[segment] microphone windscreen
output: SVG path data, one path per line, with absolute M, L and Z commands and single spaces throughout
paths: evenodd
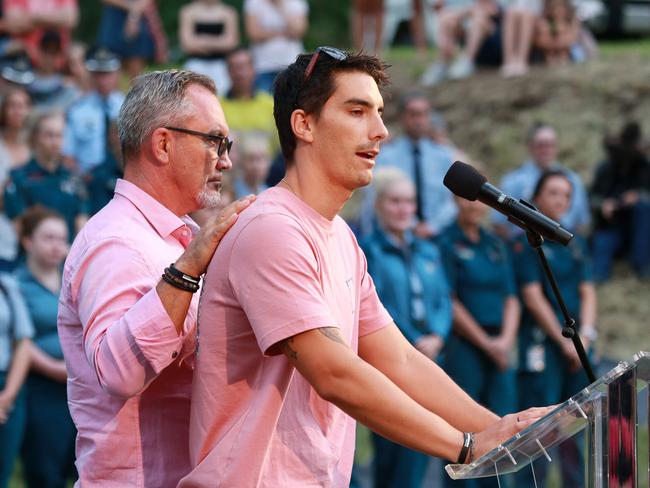
M 477 200 L 481 187 L 488 179 L 471 166 L 458 160 L 451 165 L 444 178 L 443 183 L 452 193 L 465 199 L 473 201 Z

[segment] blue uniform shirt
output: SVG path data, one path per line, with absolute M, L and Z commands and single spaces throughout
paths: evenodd
M 87 214 L 87 206 L 85 188 L 79 179 L 61 165 L 52 172 L 47 171 L 33 159 L 24 166 L 12 170 L 4 194 L 4 200 L 5 212 L 9 218 L 14 219 L 31 206 L 38 204 L 57 211 L 63 216 L 68 226 L 70 241 L 75 237 L 75 217 Z
M 442 230 L 452 223 L 458 213 L 452 194 L 443 184 L 444 176 L 452 163 L 453 153 L 450 147 L 437 144 L 428 139 L 420 139 L 415 143 L 419 149 L 420 154 L 422 199 L 422 213 L 424 221 L 429 225 L 435 234 L 439 234 Z M 382 146 L 376 161 L 377 168 L 392 167 L 398 168 L 403 172 L 415 183 L 414 153 L 414 144 L 408 137 L 402 136 Z M 374 194 L 371 187 L 363 205 L 363 215 L 373 216 L 372 206 L 374 202 Z M 361 223 L 364 234 L 371 232 L 372 227 L 371 217 Z
M 81 171 L 85 173 L 105 161 L 107 150 L 107 118 L 111 121 L 116 120 L 124 98 L 122 92 L 114 91 L 104 100 L 97 92 L 93 92 L 81 98 L 69 108 L 66 114 L 66 128 L 64 134 L 63 154 L 75 159 Z
M 592 274 L 591 262 L 586 242 L 581 236 L 575 236 L 566 247 L 555 242 L 545 241 L 542 247 L 550 267 L 556 279 L 559 288 L 568 310 L 573 318 L 579 323 L 580 307 L 581 303 L 579 289 L 581 283 L 593 281 Z M 519 236 L 513 244 L 514 258 L 517 281 L 520 287 L 533 283 L 541 284 L 545 295 L 552 306 L 560 323 L 564 325 L 564 320 L 550 285 L 545 275 L 537 253 L 529 246 L 525 236 Z
M 13 347 L 13 341 L 23 339 L 30 338 L 34 335 L 34 331 L 32 323 L 17 283 L 13 276 L 3 273 L 0 276 L 0 283 L 5 292 L 0 293 L 0 373 L 7 372 L 11 364 Z
M 442 252 L 450 287 L 458 299 L 480 325 L 490 327 L 502 327 L 504 304 L 507 297 L 516 295 L 515 278 L 510 253 L 504 242 L 484 229 L 480 229 L 480 240 L 476 243 L 469 240 L 457 223 L 453 223 L 440 237 L 439 244 Z
M 123 177 L 123 172 L 118 162 L 112 153 L 108 152 L 105 161 L 101 164 L 95 167 L 87 174 L 88 204 L 89 215 L 93 215 L 100 211 L 113 197 L 115 187 L 117 180 Z
M 439 252 L 434 244 L 408 235 L 406 245 L 402 248 L 381 230 L 376 230 L 360 242 L 368 263 L 368 270 L 374 281 L 378 296 L 404 335 L 413 344 L 423 335 L 436 334 L 444 339 L 448 336 L 451 326 L 451 303 L 447 284 Z
M 46 353 L 52 357 L 59 360 L 63 360 L 63 354 L 58 335 L 57 328 L 57 313 L 59 296 L 48 289 L 44 286 L 35 278 L 27 267 L 24 266 L 15 271 L 15 276 L 23 296 L 26 305 L 31 317 L 35 332 L 33 342 Z
M 565 172 L 572 186 L 572 195 L 570 207 L 560 221 L 563 226 L 571 231 L 575 231 L 582 227 L 589 225 L 591 217 L 587 194 L 581 179 L 579 175 L 557 163 L 551 166 L 551 170 L 561 170 Z M 543 172 L 533 161 L 529 160 L 516 170 L 508 173 L 502 178 L 500 188 L 503 192 L 516 199 L 523 199 L 530 201 L 536 185 Z M 492 211 L 491 220 L 497 224 L 508 224 L 510 238 L 524 233 L 517 227 L 508 223 L 506 217 L 498 212 Z

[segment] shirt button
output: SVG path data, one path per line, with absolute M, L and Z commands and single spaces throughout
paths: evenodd
M 183 237 L 184 236 L 187 236 L 188 234 L 187 228 L 186 230 L 185 228 L 182 232 Z
M 173 357 L 171 358 L 176 358 L 178 356 L 178 352 L 176 351 L 174 351 L 171 356 Z

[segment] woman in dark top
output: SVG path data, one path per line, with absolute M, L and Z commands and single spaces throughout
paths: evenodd
M 566 400 L 586 386 L 588 381 L 571 340 L 564 338 L 561 333 L 564 320 L 536 252 L 528 244 L 525 236 L 521 236 L 513 243 L 515 268 L 521 295 L 526 308 L 523 316 L 519 334 L 519 408 L 524 408 L 528 405 L 556 404 Z M 590 258 L 585 240 L 576 234 L 567 247 L 551 241 L 544 241 L 543 249 L 571 317 L 575 319 L 577 327 L 585 348 L 589 352 L 596 337 L 596 295 L 592 277 Z M 572 185 L 564 172 L 555 170 L 543 173 L 534 191 L 533 201 L 540 211 L 555 221 L 559 221 L 571 203 Z M 573 438 L 560 445 L 563 484 L 564 488 L 584 486 L 581 454 Z M 534 464 L 537 481 L 542 487 L 545 476 L 546 461 Z M 529 471 L 517 484 L 518 488 L 533 487 Z
M 600 282 L 609 279 L 613 259 L 622 250 L 626 251 L 633 268 L 641 278 L 650 276 L 650 247 L 647 243 L 650 239 L 650 164 L 643 150 L 643 140 L 640 124 L 631 121 L 624 126 L 618 138 L 604 140 L 604 147 L 608 158 L 599 165 L 596 171 L 590 194 L 590 201 L 594 214 L 594 229 L 592 239 L 595 281 Z
M 509 250 L 501 238 L 481 226 L 488 208 L 480 202 L 457 198 L 458 214 L 457 221 L 444 231 L 439 239 L 452 296 L 453 310 L 453 328 L 445 348 L 444 369 L 455 382 L 474 399 L 501 416 L 515 411 L 517 406 L 515 369 L 511 352 L 515 343 L 520 314 L 520 308 L 516 292 L 515 277 Z M 495 478 L 453 482 L 445 477 L 445 486 L 462 487 L 487 487 L 508 486 L 502 476 L 499 484 Z
M 61 275 L 61 267 L 68 250 L 67 226 L 63 218 L 55 212 L 42 207 L 32 207 L 22 216 L 21 241 L 27 255 L 26 264 L 16 271 L 16 277 L 33 323 L 35 331 L 31 355 L 32 363 L 26 389 L 27 417 L 22 456 L 26 481 L 29 488 L 64 488 L 68 480 L 75 476 L 74 453 L 76 431 L 68 410 L 66 388 L 67 375 L 57 331 L 57 312 Z
M 227 93 L 231 85 L 225 60 L 226 55 L 240 44 L 239 17 L 236 9 L 217 0 L 196 0 L 184 6 L 180 12 L 179 37 L 183 51 L 188 57 L 185 68 L 211 77 L 214 81 L 220 94 Z

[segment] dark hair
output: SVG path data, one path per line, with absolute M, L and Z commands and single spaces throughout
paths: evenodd
M 543 189 L 546 183 L 550 178 L 557 177 L 561 177 L 567 180 L 571 184 L 568 174 L 562 170 L 557 169 L 546 171 L 541 175 L 537 182 L 533 192 L 532 199 L 535 200 L 539 195 Z
M 5 128 L 7 121 L 7 114 L 6 114 L 10 99 L 16 94 L 21 93 L 25 95 L 31 106 L 31 98 L 29 94 L 25 88 L 19 87 L 12 87 L 2 98 L 0 102 L 0 128 Z
M 398 114 L 402 114 L 410 103 L 415 100 L 425 100 L 430 103 L 429 99 L 423 91 L 417 90 L 409 90 L 404 93 L 399 97 L 397 106 Z
M 615 164 L 616 171 L 621 171 L 626 172 L 631 167 L 636 167 L 640 168 L 647 164 L 645 154 L 640 146 L 642 142 L 642 130 L 640 124 L 634 121 L 631 121 L 624 124 L 618 137 L 614 137 L 610 135 L 606 136 L 603 141 L 603 146 L 610 162 Z
M 388 66 L 375 57 L 362 54 L 349 54 L 344 60 L 336 60 L 325 54 L 321 53 L 309 78 L 305 80 L 305 71 L 313 54 L 302 54 L 297 57 L 296 61 L 279 73 L 274 82 L 274 117 L 279 136 L 283 156 L 288 166 L 292 164 L 293 158 L 297 143 L 290 121 L 292 113 L 298 108 L 318 118 L 323 107 L 335 90 L 334 78 L 337 74 L 345 72 L 361 72 L 370 75 L 380 87 L 388 86 L 389 81 L 386 72 Z
M 65 224 L 65 219 L 59 212 L 38 204 L 28 208 L 20 217 L 20 241 L 26 238 L 31 238 L 36 230 L 42 222 L 48 219 L 55 219 L 63 221 Z
M 630 121 L 625 124 L 622 129 L 619 138 L 622 145 L 626 147 L 636 147 L 640 142 L 642 138 L 642 132 L 641 127 L 639 123 L 635 121 Z

